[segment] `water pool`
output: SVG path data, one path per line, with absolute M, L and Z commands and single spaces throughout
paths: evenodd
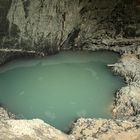
M 119 56 L 118 54 L 112 52 L 102 51 L 97 52 L 62 52 L 58 54 L 41 59 L 35 59 L 15 60 L 5 65 L 0 68 L 0 103 L 7 107 L 10 111 L 14 113 L 20 118 L 32 119 L 33 118 L 39 118 L 61 130 L 67 131 L 71 123 L 76 119 L 80 117 L 84 117 L 97 118 L 101 117 L 104 118 L 110 118 L 111 116 L 110 110 L 113 102 L 114 92 L 124 84 L 123 80 L 118 76 L 114 76 L 113 74 L 107 66 L 107 64 L 114 63 L 116 62 Z

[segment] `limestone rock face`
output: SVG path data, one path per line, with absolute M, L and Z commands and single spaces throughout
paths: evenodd
M 139 22 L 139 9 L 136 5 L 136 1 L 130 0 L 126 1 L 126 0 L 119 1 L 113 0 L 99 0 L 101 1 L 93 0 L 32 0 L 1 0 L 0 3 L 1 7 L 0 8 L 1 12 L 0 26 L 5 28 L 0 28 L 0 33 L 1 45 L 2 47 L 31 49 L 36 49 L 39 51 L 43 50 L 44 51 L 51 52 L 55 50 L 59 50 L 61 48 L 70 48 L 74 46 L 79 47 L 87 46 L 90 44 L 97 44 L 101 42 L 102 38 L 110 38 L 134 36 L 138 36 Z

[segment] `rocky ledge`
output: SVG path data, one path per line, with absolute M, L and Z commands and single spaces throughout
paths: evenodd
M 120 139 L 125 140 L 140 140 L 140 61 L 135 54 L 128 53 L 123 55 L 122 55 L 121 59 L 115 64 L 107 65 L 111 67 L 115 74 L 119 74 L 124 77 L 127 85 L 123 87 L 116 92 L 112 111 L 113 119 L 91 119 L 81 118 L 76 121 L 73 125 L 69 134 L 64 134 L 64 133 L 45 123 L 41 120 L 37 119 L 29 120 L 16 120 L 14 115 L 13 115 L 2 108 L 0 108 L 0 140 L 13 140 L 18 139 L 22 140 L 23 139 L 32 140 L 36 139 L 45 140 L 110 140 L 116 140 Z
M 135 116 L 140 114 L 140 61 L 137 57 L 136 55 L 132 54 L 126 54 L 128 55 L 123 55 L 119 62 L 113 65 L 108 65 L 111 66 L 112 66 L 114 72 L 119 74 L 123 76 L 124 77 L 127 84 L 127 86 L 125 87 L 123 87 L 117 92 L 114 104 L 113 114 L 115 118 L 124 118 L 132 116 Z
M 97 119 L 86 119 L 82 118 L 77 121 L 74 125 L 73 129 L 72 130 L 72 135 L 74 135 L 76 140 L 140 140 L 140 116 L 136 116 L 138 117 L 131 118 L 131 120 L 115 120 Z
M 70 136 L 68 136 L 60 131 L 45 123 L 41 120 L 37 119 L 29 120 L 19 120 L 10 119 L 6 120 L 0 121 L 0 140 L 70 140 Z

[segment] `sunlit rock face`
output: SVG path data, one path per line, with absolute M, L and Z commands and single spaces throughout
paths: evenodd
M 1 0 L 0 2 L 1 8 L 0 6 L 1 15 L 0 24 L 3 28 L 0 29 L 1 43 L 3 47 L 11 47 L 16 48 L 23 47 L 27 49 L 35 48 L 38 50 L 44 50 L 49 51 L 58 50 L 62 47 L 63 48 L 69 48 L 73 46 L 80 47 L 91 44 L 96 44 L 100 42 L 102 38 L 115 37 L 121 37 L 119 36 L 128 37 L 133 37 L 139 35 L 139 13 L 140 9 L 137 2 L 133 0 L 124 0 L 120 1 L 112 0 L 99 0 L 101 1 L 93 0 L 53 0 L 55 1 L 49 0 Z

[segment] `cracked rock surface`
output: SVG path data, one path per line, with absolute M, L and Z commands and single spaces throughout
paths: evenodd
M 134 115 L 140 114 L 140 60 L 133 54 L 126 54 L 128 55 L 123 55 L 119 62 L 113 65 L 113 71 L 117 73 L 122 75 L 126 80 L 127 86 L 126 87 L 122 87 L 116 94 L 114 106 L 113 113 L 114 117 L 119 118 L 123 118 L 131 116 L 136 116 Z
M 140 140 L 140 119 L 136 122 L 124 120 L 115 120 L 97 119 L 87 119 L 81 118 L 74 124 L 74 128 L 72 130 L 72 135 L 74 135 L 77 140 L 113 140 Z

